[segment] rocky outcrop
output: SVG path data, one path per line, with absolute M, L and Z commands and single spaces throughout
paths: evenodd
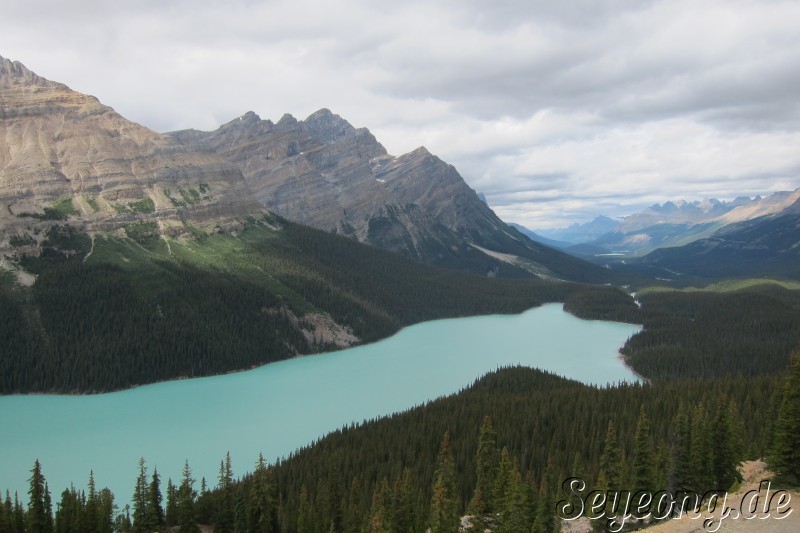
M 71 90 L 65 85 L 47 80 L 30 71 L 20 63 L 0 57 L 0 248 L 8 248 L 10 238 L 22 235 L 35 240 L 42 227 L 58 223 L 78 225 L 86 231 L 111 231 L 137 220 L 157 220 L 162 228 L 173 233 L 186 231 L 186 226 L 208 229 L 234 227 L 248 214 L 261 212 L 264 208 L 251 200 L 244 180 L 238 168 L 216 154 L 194 150 L 122 117 L 93 97 Z

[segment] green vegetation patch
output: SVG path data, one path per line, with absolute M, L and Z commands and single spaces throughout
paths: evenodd
M 129 208 L 135 213 L 147 214 L 155 212 L 155 205 L 152 199 L 148 197 L 142 199 L 128 204 Z
M 145 198 L 125 204 L 126 203 L 118 203 L 113 205 L 114 209 L 120 214 L 128 214 L 132 213 L 147 214 L 155 212 L 155 205 L 152 199 L 146 196 Z
M 28 217 L 40 220 L 59 221 L 67 220 L 71 216 L 76 216 L 80 213 L 74 208 L 71 197 L 57 201 L 50 207 L 45 207 L 42 213 L 30 213 L 26 212 L 16 215 L 19 217 Z

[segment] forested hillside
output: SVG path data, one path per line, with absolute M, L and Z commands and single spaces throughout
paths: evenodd
M 222 234 L 177 238 L 160 237 L 154 224 L 138 223 L 127 228 L 125 237 L 85 235 L 67 226 L 54 225 L 48 232 L 39 257 L 22 257 L 26 269 L 39 275 L 30 289 L 14 285 L 7 274 L 0 286 L 0 341 L 5 346 L 0 356 L 0 393 L 44 391 L 73 392 L 100 392 L 182 376 L 202 376 L 247 368 L 297 355 L 332 350 L 355 343 L 371 342 L 390 335 L 403 326 L 430 319 L 492 313 L 517 313 L 546 302 L 563 301 L 579 294 L 596 296 L 574 307 L 574 313 L 587 317 L 638 320 L 634 303 L 618 289 L 520 279 L 489 278 L 435 268 L 371 246 L 267 216 L 234 236 Z M 616 303 L 612 308 L 594 302 L 611 298 Z
M 750 283 L 741 283 L 736 290 L 710 290 L 696 291 L 650 290 L 636 295 L 642 306 L 640 318 L 645 329 L 627 342 L 622 350 L 626 363 L 643 376 L 656 380 L 717 378 L 723 376 L 745 376 L 772 375 L 782 372 L 789 364 L 789 354 L 800 338 L 800 290 L 787 288 L 780 284 L 754 280 Z

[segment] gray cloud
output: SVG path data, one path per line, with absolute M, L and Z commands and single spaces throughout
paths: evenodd
M 191 127 L 211 129 L 249 110 L 275 120 L 287 111 L 301 117 L 327 106 L 357 125 L 369 127 L 393 154 L 424 145 L 457 167 L 471 186 L 484 192 L 501 217 L 530 225 L 558 225 L 603 213 L 614 217 L 664 199 L 763 193 L 799 186 L 800 136 L 800 3 L 780 0 L 576 0 L 568 2 L 541 0 L 341 1 L 293 0 L 214 2 L 210 0 L 78 1 L 31 0 L 3 6 L 0 22 L 0 54 L 21 61 L 41 75 L 94 95 L 126 116 L 159 131 Z

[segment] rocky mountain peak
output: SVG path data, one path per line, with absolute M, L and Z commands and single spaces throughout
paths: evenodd
M 278 126 L 283 125 L 296 124 L 297 120 L 294 116 L 289 113 L 285 113 L 277 123 Z
M 322 108 L 309 116 L 303 122 L 303 126 L 308 134 L 323 143 L 327 144 L 333 142 L 342 137 L 353 135 L 356 130 L 351 124 L 338 115 L 333 113 L 328 108 Z
M 33 81 L 38 80 L 41 78 L 31 71 L 21 63 L 17 61 L 13 61 L 2 56 L 0 56 L 0 78 L 11 78 L 11 77 L 29 80 Z
M 241 122 L 248 123 L 261 121 L 261 117 L 253 111 L 249 111 L 237 119 Z
M 425 147 L 424 146 L 420 146 L 411 152 L 410 153 L 421 157 L 430 156 L 432 155 L 429 150 Z

